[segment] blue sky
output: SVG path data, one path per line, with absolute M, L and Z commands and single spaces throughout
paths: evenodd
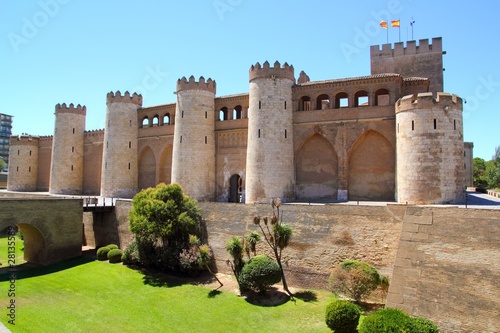
M 106 94 L 110 91 L 136 91 L 143 94 L 145 106 L 175 102 L 175 81 L 182 76 L 208 77 L 217 80 L 217 96 L 248 92 L 248 70 L 251 65 L 265 60 L 287 62 L 295 67 L 296 77 L 302 69 L 314 80 L 321 80 L 370 74 L 369 46 L 386 43 L 386 30 L 376 28 L 381 19 L 401 19 L 401 40 L 411 39 L 410 18 L 415 18 L 414 39 L 443 37 L 445 91 L 459 95 L 469 101 L 464 106 L 464 126 L 465 140 L 474 142 L 474 155 L 489 160 L 500 143 L 499 125 L 500 121 L 500 54 L 498 14 L 500 1 L 438 1 L 416 0 L 353 1 L 215 0 L 151 1 L 111 0 L 103 1 L 87 0 L 0 0 L 0 29 L 1 67 L 0 78 L 2 106 L 0 112 L 14 115 L 13 134 L 53 135 L 54 108 L 57 103 L 83 104 L 87 106 L 86 129 L 104 128 Z M 389 42 L 398 41 L 398 29 L 389 28 Z

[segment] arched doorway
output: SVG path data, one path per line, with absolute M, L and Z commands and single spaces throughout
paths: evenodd
M 241 197 L 241 187 L 242 181 L 241 177 L 237 174 L 235 174 L 231 176 L 230 181 L 230 189 L 229 202 L 234 202 L 238 203 L 241 202 L 240 195 Z

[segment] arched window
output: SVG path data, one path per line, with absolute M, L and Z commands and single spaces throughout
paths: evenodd
M 170 114 L 168 113 L 164 115 L 163 120 L 163 124 L 166 125 L 170 125 Z
M 369 101 L 368 94 L 366 91 L 362 90 L 355 93 L 355 97 L 354 104 L 355 107 L 366 106 L 370 105 L 369 104 Z
M 157 115 L 155 115 L 152 120 L 152 125 L 154 126 L 158 126 L 159 124 L 159 116 Z
M 220 121 L 224 121 L 229 119 L 228 108 L 226 107 L 224 107 L 220 109 L 219 114 L 219 119 Z
M 389 91 L 386 89 L 380 89 L 375 92 L 375 105 L 378 106 L 386 106 L 390 105 L 390 98 Z
M 237 105 L 233 110 L 233 119 L 242 119 L 242 107 L 241 105 Z
M 142 127 L 148 127 L 149 125 L 149 120 L 147 116 L 143 118 L 142 123 Z
M 330 107 L 330 99 L 328 95 L 326 94 L 322 94 L 317 97 L 317 101 L 316 110 L 322 110 L 329 109 Z
M 300 98 L 299 101 L 298 111 L 310 111 L 311 109 L 311 98 L 308 96 L 304 96 Z
M 335 106 L 333 107 L 338 108 L 349 107 L 348 96 L 348 94 L 344 92 L 340 92 L 335 95 Z

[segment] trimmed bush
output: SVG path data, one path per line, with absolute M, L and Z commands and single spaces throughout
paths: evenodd
M 107 254 L 107 258 L 108 258 L 110 263 L 120 263 L 123 253 L 123 251 L 119 249 L 111 249 Z
M 336 333 L 356 333 L 358 324 L 359 323 L 360 313 L 359 307 L 349 301 L 343 300 L 338 300 L 328 304 L 326 310 L 326 323 L 329 328 Z
M 281 272 L 279 267 L 275 260 L 265 255 L 257 255 L 249 260 L 243 267 L 240 274 L 239 279 L 240 284 L 243 289 L 249 289 L 258 292 L 264 292 L 272 285 L 281 281 Z
M 381 281 L 380 275 L 375 267 L 365 262 L 354 260 L 345 260 L 333 270 L 329 278 L 330 291 L 345 295 L 351 298 L 358 303 L 363 299 L 367 298 L 379 285 Z
M 135 240 L 130 243 L 130 244 L 124 251 L 121 259 L 124 264 L 129 265 L 134 265 L 139 264 L 140 260 L 139 255 L 139 250 L 137 242 Z
M 115 249 L 119 249 L 118 245 L 114 244 L 110 244 L 105 247 L 109 248 L 110 250 Z
M 410 324 L 406 331 L 409 333 L 438 333 L 439 331 L 438 327 L 431 321 L 427 319 L 419 317 L 410 317 Z
M 102 247 L 98 249 L 96 253 L 97 255 L 97 259 L 101 261 L 104 261 L 108 259 L 107 255 L 110 250 L 108 247 Z

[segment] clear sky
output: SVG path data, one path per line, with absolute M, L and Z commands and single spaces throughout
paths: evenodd
M 303 69 L 313 81 L 366 75 L 370 73 L 369 46 L 386 43 L 386 31 L 378 26 L 380 20 L 401 19 L 401 41 L 411 39 L 410 18 L 414 19 L 414 39 L 443 37 L 445 91 L 459 95 L 468 101 L 464 106 L 464 140 L 474 142 L 474 156 L 489 160 L 500 143 L 500 52 L 498 15 L 500 2 L 483 0 L 471 1 L 384 0 L 378 1 L 221 0 L 143 1 L 121 0 L 0 0 L 1 113 L 14 115 L 13 134 L 52 135 L 54 126 L 54 107 L 59 102 L 87 105 L 86 129 L 104 128 L 106 94 L 111 91 L 135 91 L 143 94 L 143 107 L 175 102 L 174 92 L 177 79 L 183 76 L 202 76 L 217 80 L 217 96 L 248 92 L 248 68 L 257 62 L 273 61 L 287 62 L 295 67 L 296 75 Z M 398 42 L 398 29 L 389 27 L 389 42 Z

